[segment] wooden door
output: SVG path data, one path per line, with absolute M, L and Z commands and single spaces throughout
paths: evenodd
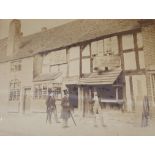
M 25 88 L 24 91 L 24 97 L 23 110 L 24 113 L 30 112 L 31 98 L 31 88 Z

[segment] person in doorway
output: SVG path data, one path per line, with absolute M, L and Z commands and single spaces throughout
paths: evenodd
M 52 114 L 53 112 L 54 116 L 56 123 L 59 123 L 57 115 L 57 111 L 55 102 L 54 91 L 53 93 L 52 89 L 48 89 L 48 94 L 46 102 L 46 106 L 47 108 L 46 113 L 47 111 L 46 124 L 48 121 L 51 125 L 52 121 Z
M 143 102 L 143 107 L 142 118 L 142 122 L 141 126 L 143 127 L 147 127 L 148 126 L 148 122 L 150 114 L 149 103 L 148 97 L 146 96 L 145 95 Z
M 94 104 L 93 108 L 94 118 L 94 126 L 97 127 L 98 125 L 98 120 L 100 120 L 101 126 L 105 127 L 103 116 L 103 112 L 100 104 L 98 95 L 96 91 L 94 93 L 94 99 L 93 97 Z
M 63 120 L 63 126 L 64 128 L 68 127 L 68 120 L 70 117 L 70 111 L 71 109 L 69 101 L 69 95 L 67 90 L 64 90 L 64 97 L 62 98 L 61 107 L 62 105 L 61 117 Z

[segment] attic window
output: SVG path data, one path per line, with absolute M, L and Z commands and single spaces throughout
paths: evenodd
M 10 67 L 11 72 L 14 72 L 21 71 L 21 60 L 16 61 L 12 62 L 11 63 L 11 69 Z

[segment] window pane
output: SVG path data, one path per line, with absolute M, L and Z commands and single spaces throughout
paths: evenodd
M 67 64 L 64 64 L 59 66 L 59 70 L 62 74 L 64 78 L 67 74 Z
M 83 50 L 82 52 L 82 56 L 90 56 L 90 48 L 88 44 Z
M 69 76 L 72 76 L 79 75 L 79 60 L 74 60 L 76 61 L 70 61 L 69 64 Z
M 139 33 L 137 33 L 137 43 L 139 48 L 142 48 L 143 46 L 143 42 L 142 35 L 139 31 Z
M 117 36 L 113 36 L 115 37 L 111 37 L 111 50 L 112 54 L 118 54 L 118 40 Z
M 82 73 L 90 73 L 90 58 L 86 59 L 83 59 L 82 62 Z
M 70 60 L 73 59 L 81 57 L 80 56 L 80 47 L 73 47 L 69 49 L 69 58 Z
M 136 67 L 136 63 L 135 52 L 129 52 L 131 53 L 126 53 L 122 54 L 124 55 L 124 62 L 125 70 L 134 70 L 138 67 Z
M 102 56 L 103 54 L 103 40 L 99 40 L 98 43 L 98 55 Z
M 51 66 L 50 68 L 50 72 L 53 73 L 57 73 L 59 71 L 58 68 L 59 70 L 58 65 L 55 66 Z
M 106 38 L 105 40 L 104 38 L 104 54 L 108 54 L 111 53 L 111 39 L 110 38 Z
M 140 68 L 143 69 L 145 68 L 145 64 L 144 51 L 139 51 L 139 60 Z
M 59 51 L 55 51 L 50 53 L 46 56 L 45 56 L 44 60 L 45 58 L 44 64 L 50 63 L 48 64 L 53 65 L 59 64 L 66 63 L 66 50 L 61 50 Z
M 122 40 L 123 50 L 129 49 L 133 49 L 134 48 L 134 44 L 133 35 L 131 34 L 127 34 L 129 35 L 124 35 L 122 36 Z
M 98 51 L 98 47 L 97 44 L 98 44 L 96 40 L 95 42 L 93 42 L 91 43 L 91 47 L 92 55 L 97 55 Z

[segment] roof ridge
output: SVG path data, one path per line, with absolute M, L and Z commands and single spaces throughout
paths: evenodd
M 32 36 L 35 35 L 44 34 L 42 33 L 48 32 L 55 29 L 59 28 L 72 23 L 75 22 L 79 21 L 80 20 L 84 20 L 82 19 L 79 19 L 69 22 L 59 25 L 53 27 L 48 29 L 45 31 L 39 31 L 32 34 L 27 35 L 23 35 L 23 37 L 21 39 L 27 38 Z

